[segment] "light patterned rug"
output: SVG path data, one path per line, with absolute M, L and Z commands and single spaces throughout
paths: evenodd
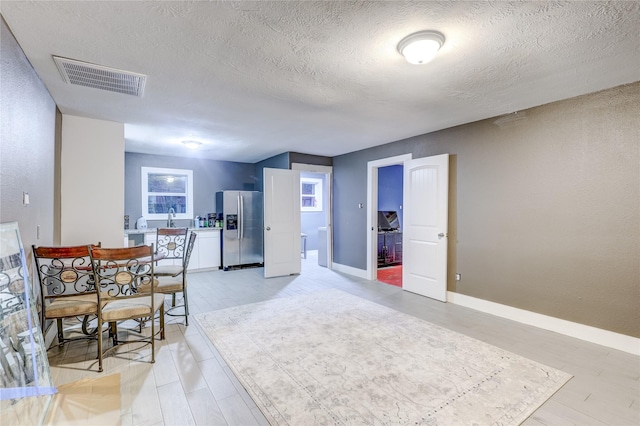
M 328 290 L 307 295 L 278 299 L 195 315 L 197 320 L 270 423 L 274 425 L 508 425 L 521 423 L 564 384 L 570 379 L 570 375 L 466 336 L 337 290 Z

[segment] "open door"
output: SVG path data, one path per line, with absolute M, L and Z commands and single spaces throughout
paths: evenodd
M 295 274 L 299 274 L 301 270 L 301 235 L 300 212 L 300 171 L 292 170 L 264 168 L 264 274 L 265 278 Z
M 403 253 L 404 257 L 403 272 L 403 289 L 441 301 L 446 301 L 447 281 L 448 217 L 448 174 L 449 154 L 411 160 L 404 162 L 404 200 Z

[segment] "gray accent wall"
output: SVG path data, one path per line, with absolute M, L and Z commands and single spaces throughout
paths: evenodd
M 31 245 L 52 245 L 60 241 L 54 241 L 54 218 L 57 212 L 59 218 L 59 192 L 54 185 L 56 174 L 56 138 L 56 119 L 57 109 L 54 101 L 27 59 L 4 20 L 0 17 L 0 188 L 0 222 L 18 222 L 26 256 L 31 259 Z M 30 202 L 28 205 L 23 205 L 23 192 L 29 193 Z M 41 229 L 37 237 L 37 226 Z
M 607 90 L 526 110 L 524 119 L 498 125 L 491 119 L 419 136 L 369 149 L 334 157 L 334 262 L 366 270 L 366 208 L 358 209 L 358 202 L 366 203 L 367 162 L 410 152 L 414 158 L 450 153 L 448 290 L 478 298 L 640 338 L 640 172 L 640 82 Z M 463 274 L 460 283 L 454 280 L 455 272 Z
M 246 163 L 186 158 L 164 156 L 133 153 L 125 153 L 125 214 L 130 215 L 130 229 L 135 228 L 135 221 L 142 215 L 141 172 L 141 167 L 151 167 L 184 169 L 193 170 L 194 189 L 194 215 L 204 215 L 215 212 L 215 193 L 224 190 L 255 190 L 254 164 Z M 192 226 L 191 220 L 175 220 L 176 226 Z M 165 221 L 149 221 L 149 227 L 164 226 Z
M 264 168 L 285 169 L 290 169 L 289 154 L 290 153 L 286 152 L 269 158 L 261 161 L 255 164 L 255 172 L 256 186 L 255 190 L 262 192 L 264 191 L 263 172 Z
M 328 166 L 332 166 L 333 162 L 331 157 L 320 156 L 308 154 L 299 153 L 295 152 L 289 152 L 289 164 L 295 163 Z

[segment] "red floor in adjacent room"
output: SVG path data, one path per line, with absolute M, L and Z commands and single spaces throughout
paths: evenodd
M 385 283 L 400 287 L 402 287 L 402 265 L 397 265 L 378 269 L 377 276 L 377 280 Z

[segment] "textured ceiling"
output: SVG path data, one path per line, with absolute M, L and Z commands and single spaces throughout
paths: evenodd
M 12 2 L 0 1 L 0 11 L 62 112 L 125 123 L 126 151 L 253 162 L 287 151 L 333 156 L 640 80 L 640 2 L 583 2 L 287 1 L 229 1 L 225 2 L 149 1 Z M 51 56 L 60 56 L 148 75 L 143 99 L 64 83 Z M 409 65 L 396 51 L 397 44 L 405 35 L 424 29 L 438 30 L 447 37 L 444 47 L 429 65 Z M 179 142 L 184 139 L 200 140 L 205 148 L 196 153 L 188 152 Z

